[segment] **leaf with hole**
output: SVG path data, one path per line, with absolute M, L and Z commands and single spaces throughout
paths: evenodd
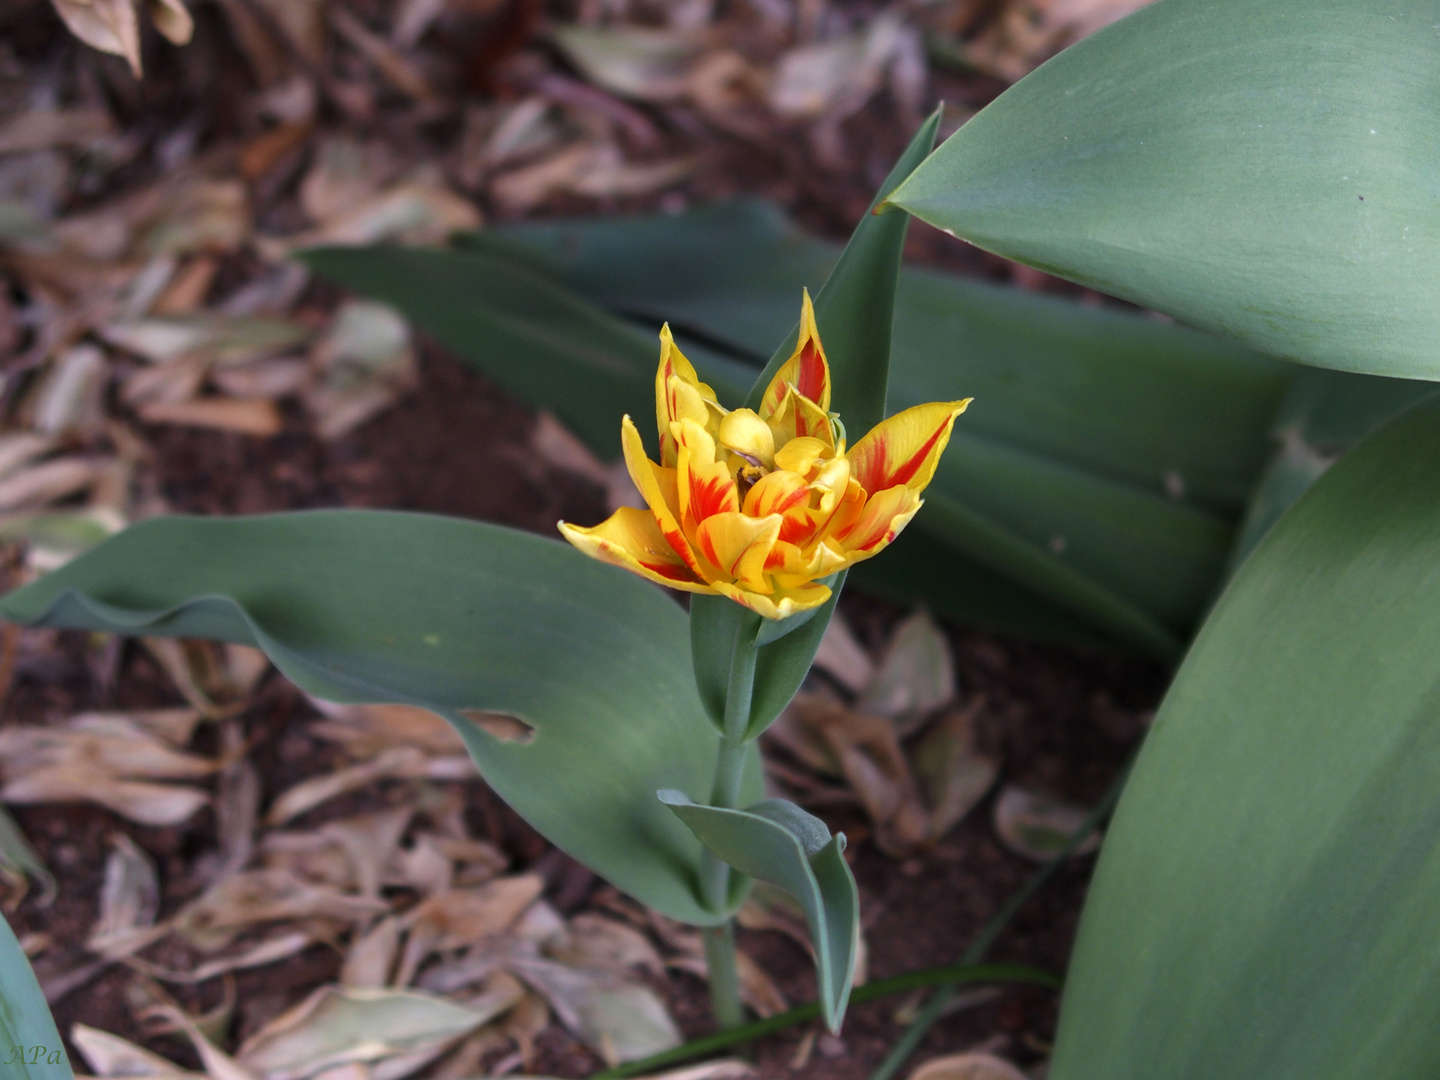
M 699 844 L 652 796 L 657 787 L 676 787 L 698 796 L 710 790 L 717 740 L 695 692 L 685 613 L 660 591 L 548 539 L 484 524 L 413 514 L 360 511 L 318 511 L 236 519 L 158 518 L 128 529 L 50 575 L 0 600 L 0 616 L 24 624 L 74 627 L 151 636 L 202 637 L 259 646 L 296 685 L 320 698 L 350 703 L 389 702 L 425 707 L 453 724 L 492 787 L 545 836 L 614 884 L 673 918 L 704 925 L 718 918 L 697 897 Z M 463 716 L 469 708 L 506 714 L 534 728 L 531 741 L 497 739 Z M 758 758 L 751 756 L 746 791 L 760 794 Z

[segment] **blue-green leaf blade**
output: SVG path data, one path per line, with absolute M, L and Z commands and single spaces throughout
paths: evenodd
M 7 920 L 0 916 L 0 1074 L 11 1080 L 73 1080 L 73 1074 L 56 1025 L 34 973 Z
M 1225 334 L 1274 355 L 1345 370 L 1432 379 L 1440 377 L 1440 312 L 1432 288 L 1440 255 L 1440 222 L 1435 213 L 1440 134 L 1433 105 L 1440 92 L 1440 4 L 1427 0 L 1378 5 L 1342 0 L 1162 0 L 1074 45 L 1015 85 L 952 136 L 892 197 L 892 202 L 978 246 L 1173 315 L 1192 325 Z
M 1218 1076 L 1275 1080 L 1419 1080 L 1440 1072 L 1440 1027 L 1435 1024 L 1440 948 L 1440 849 L 1435 777 L 1440 774 L 1440 485 L 1440 401 L 1430 398 L 1391 422 L 1332 467 L 1291 507 L 1241 567 L 1192 647 L 1158 715 L 1114 819 L 1090 890 L 1067 986 L 1052 1076 L 1059 1080 L 1196 1080 Z
M 744 875 L 771 883 L 793 896 L 804 910 L 814 947 L 823 1016 L 831 1031 L 839 1030 L 853 981 L 859 938 L 858 891 L 844 856 L 844 834 L 832 835 L 823 822 L 789 801 L 768 799 L 740 811 L 696 804 L 680 792 L 661 790 L 658 798 L 717 856 Z

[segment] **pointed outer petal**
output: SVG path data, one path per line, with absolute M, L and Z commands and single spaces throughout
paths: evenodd
M 647 459 L 638 430 L 627 414 L 622 420 L 622 446 L 629 474 L 654 515 L 659 529 L 671 547 L 690 569 L 694 577 L 704 579 L 700 564 L 679 523 L 677 482 L 674 469 L 661 468 Z
M 822 606 L 831 596 L 831 587 L 815 582 L 810 582 L 788 589 L 777 589 L 773 594 L 767 595 L 748 591 L 737 586 L 715 581 L 712 586 L 713 591 L 731 599 L 768 619 L 781 619 Z
M 678 443 L 676 476 L 679 519 L 687 534 L 693 536 L 698 525 L 715 514 L 740 512 L 738 489 L 726 463 L 715 460 L 716 442 L 703 427 L 691 420 L 682 420 L 671 429 Z
M 889 417 L 869 432 L 847 453 L 855 479 L 871 494 L 902 483 L 915 492 L 922 491 L 932 478 L 941 454 L 948 442 L 955 419 L 965 410 L 971 399 L 946 403 L 931 403 L 913 407 Z
M 710 587 L 696 576 L 671 547 L 662 533 L 652 513 L 640 508 L 622 507 L 610 518 L 595 527 L 585 528 L 561 522 L 559 528 L 563 536 L 580 551 L 600 560 L 626 569 L 665 586 L 692 592 L 711 592 Z
M 768 467 L 772 467 L 775 447 L 774 437 L 770 427 L 754 411 L 747 409 L 738 409 L 724 415 L 720 422 L 717 437 L 721 445 L 727 449 L 756 459 Z
M 782 519 L 778 514 L 755 519 L 737 511 L 716 514 L 701 521 L 696 534 L 696 543 L 701 554 L 724 573 L 746 589 L 767 593 L 772 589 L 764 577 L 766 561 L 780 533 Z
M 803 294 L 801 319 L 796 349 L 772 379 L 763 396 L 759 412 L 762 417 L 768 419 L 778 415 L 788 389 L 792 387 L 818 408 L 819 413 L 828 414 L 831 397 L 831 383 L 828 363 L 820 339 L 808 288 Z
M 816 462 L 830 447 L 822 439 L 813 437 L 802 437 L 789 440 L 776 451 L 775 459 L 777 468 L 806 477 Z
M 903 485 L 897 485 L 869 497 L 857 521 L 845 534 L 836 537 L 852 563 L 874 556 L 896 538 L 923 504 L 917 492 Z
M 830 446 L 835 445 L 834 429 L 827 411 L 792 387 L 786 387 L 785 392 L 774 415 L 764 418 L 776 435 L 776 441 L 781 443 L 797 437 L 811 436 L 821 438 Z
M 668 467 L 674 467 L 675 444 L 671 432 L 671 423 L 687 415 L 704 423 L 704 417 L 692 415 L 698 406 L 702 410 L 710 403 L 719 411 L 718 402 L 712 388 L 699 380 L 697 371 L 675 344 L 667 322 L 660 331 L 661 351 L 656 380 L 656 397 L 657 425 L 661 450 L 661 464 Z

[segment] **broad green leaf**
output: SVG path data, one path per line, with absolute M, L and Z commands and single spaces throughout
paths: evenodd
M 696 804 L 679 791 L 661 790 L 658 797 L 718 857 L 744 875 L 775 885 L 795 898 L 805 912 L 815 956 L 821 1006 L 826 1025 L 835 1032 L 843 1020 L 854 975 L 859 938 L 858 895 L 854 879 L 844 859 L 845 835 L 832 835 L 822 821 L 792 803 L 777 799 L 761 801 L 743 810 L 724 809 Z
M 402 702 L 431 709 L 455 725 L 490 785 L 545 836 L 617 886 L 672 917 L 701 925 L 717 921 L 696 894 L 699 845 L 652 797 L 657 787 L 676 787 L 702 798 L 710 789 L 718 741 L 695 692 L 685 616 L 660 590 L 579 554 L 566 544 L 494 526 L 424 515 L 360 511 L 317 511 L 237 519 L 159 518 L 133 527 L 37 582 L 0 599 L 0 617 L 31 625 L 76 627 L 150 636 L 205 637 L 256 645 L 297 685 L 321 698 L 349 702 Z M 511 714 L 536 729 L 532 742 L 501 742 L 465 718 L 467 709 Z M 759 795 L 758 758 L 751 761 L 746 790 Z
M 927 500 L 944 494 L 984 526 L 959 532 L 939 527 L 928 506 L 886 556 L 856 568 L 852 581 L 899 600 L 923 599 L 936 612 L 1019 633 L 1093 642 L 1120 642 L 1174 656 L 1224 573 L 1232 528 L 1271 448 L 1267 433 L 1292 369 L 1189 329 L 920 270 L 902 270 L 896 304 L 889 402 L 892 411 L 927 401 L 973 396 Z M 805 237 L 765 203 L 729 203 L 682 215 L 533 225 L 464 237 L 462 252 L 327 252 L 325 272 L 405 306 L 392 282 L 426 259 L 450 269 L 430 276 L 436 294 L 445 289 L 451 312 L 469 312 L 468 334 L 446 340 L 502 382 L 511 368 L 531 365 L 532 355 L 499 347 L 470 257 L 482 253 L 577 290 L 598 306 L 624 315 L 649 335 L 666 319 L 726 404 L 736 404 L 778 339 L 793 329 L 799 285 L 820 286 L 837 260 L 838 248 Z M 655 351 L 653 344 L 637 362 L 631 415 L 649 415 Z M 599 416 L 586 429 L 604 433 L 592 446 L 607 458 L 618 455 L 618 425 Z M 528 398 L 553 410 L 568 391 L 553 380 Z
M 1434 121 L 1440 86 L 1440 2 L 1413 0 L 1380 5 L 1344 0 L 1162 0 L 1074 45 L 1015 85 L 953 135 L 893 196 L 892 203 L 978 246 L 1162 311 L 1279 356 L 1343 370 L 1440 379 L 1440 309 L 1432 287 L 1440 257 L 1440 222 L 1434 214 L 1440 131 Z
M 7 920 L 0 916 L 0 1074 L 8 1080 L 73 1080 L 73 1074 L 54 1020 L 34 973 Z
M 1440 1074 L 1440 971 L 1433 959 L 1440 950 L 1440 801 L 1434 796 L 1440 769 L 1440 470 L 1440 401 L 1432 399 L 1412 408 L 1338 462 L 1290 509 L 1240 569 L 1195 642 L 1159 712 L 1112 824 L 1089 895 L 1067 983 L 1052 1077 L 1056 1080 L 1355 1080 L 1420 1080 Z

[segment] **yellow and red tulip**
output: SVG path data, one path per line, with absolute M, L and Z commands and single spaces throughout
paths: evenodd
M 725 595 L 768 618 L 781 618 L 824 604 L 831 589 L 819 580 L 876 554 L 893 541 L 923 503 L 919 495 L 932 478 L 955 421 L 971 400 L 915 406 L 884 420 L 848 451 L 837 415 L 830 413 L 830 373 L 807 291 L 796 350 L 767 387 L 758 410 L 724 410 L 663 327 L 656 391 L 660 463 L 647 460 L 639 433 L 628 415 L 621 421 L 625 463 L 649 509 L 626 507 L 592 529 L 560 522 L 561 533 L 581 551 L 674 589 Z

